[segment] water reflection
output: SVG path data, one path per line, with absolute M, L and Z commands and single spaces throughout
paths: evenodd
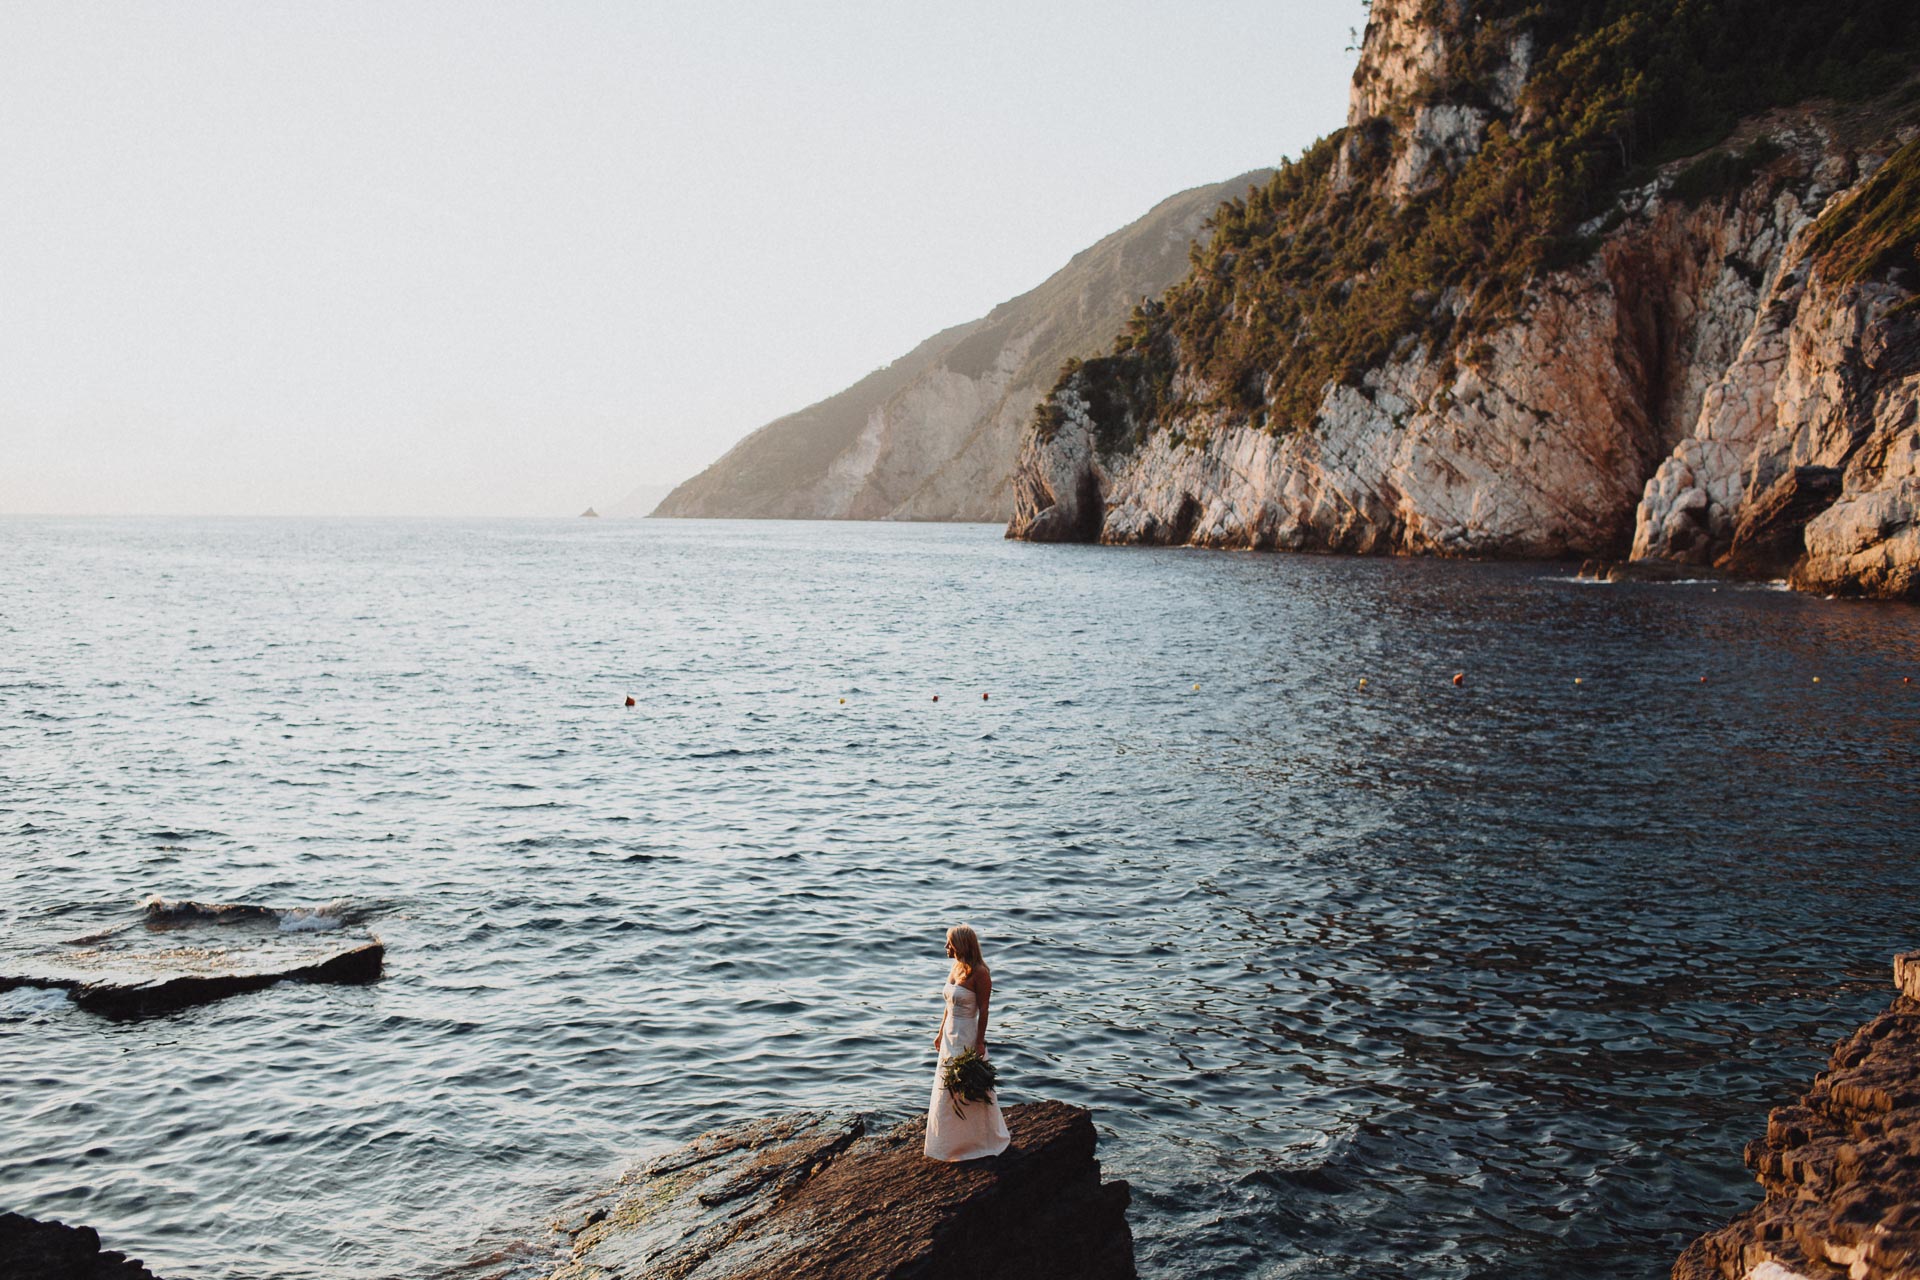
M 743 1115 L 816 1104 L 908 1113 L 921 1104 L 943 926 L 964 915 L 984 927 L 999 977 L 998 1050 L 1012 1090 L 1096 1107 L 1108 1168 L 1134 1181 L 1143 1273 L 1164 1276 L 1663 1274 L 1683 1242 L 1752 1199 L 1739 1147 L 1813 1072 L 1827 1042 L 1881 1002 L 1886 955 L 1913 943 L 1915 802 L 1914 611 L 1745 590 L 1573 584 L 1560 568 L 1008 546 L 993 529 L 699 524 L 0 521 L 10 575 L 0 585 L 0 832 L 0 927 L 17 940 L 113 919 L 143 892 L 296 904 L 351 897 L 389 942 L 389 977 L 371 989 L 281 988 L 151 1023 L 110 1027 L 26 992 L 0 996 L 7 1112 L 0 1175 L 13 1207 L 90 1221 L 164 1270 L 203 1276 L 427 1274 L 501 1252 L 534 1271 L 539 1213 L 633 1155 Z

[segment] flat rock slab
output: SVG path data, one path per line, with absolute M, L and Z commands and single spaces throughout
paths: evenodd
M 367 930 L 347 927 L 313 928 L 314 915 L 248 904 L 150 903 L 140 921 L 58 945 L 0 956 L 0 991 L 24 985 L 67 990 L 79 1006 L 108 1016 L 133 1017 L 155 1014 L 267 987 L 282 980 L 363 984 L 380 978 L 385 946 Z
M 91 1228 L 70 1226 L 57 1222 L 35 1220 L 15 1213 L 0 1213 L 0 1275 L 10 1280 L 157 1280 L 141 1262 L 116 1251 L 102 1251 L 98 1234 Z
M 1125 1182 L 1101 1183 L 1091 1116 L 1086 1110 L 1053 1101 L 1010 1106 L 1005 1113 L 1014 1144 L 1000 1156 L 956 1164 L 932 1161 L 923 1156 L 924 1118 L 871 1135 L 862 1116 L 801 1113 L 719 1129 L 630 1173 L 572 1225 L 572 1258 L 550 1280 L 1132 1280 L 1135 1274 L 1131 1233 L 1124 1214 L 1131 1195 Z

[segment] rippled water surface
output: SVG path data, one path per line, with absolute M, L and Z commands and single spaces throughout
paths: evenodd
M 1683 1243 L 1754 1200 L 1739 1148 L 1813 1074 L 1831 1040 L 1883 1005 L 1889 954 L 1916 943 L 1920 821 L 1920 611 L 1726 587 L 1581 585 L 1564 568 L 1024 546 L 990 528 L 657 522 L 0 521 L 0 923 L 10 947 L 125 921 L 145 893 L 302 907 L 343 900 L 389 943 L 386 978 L 371 987 L 283 986 L 149 1021 L 107 1022 L 42 991 L 0 995 L 0 1207 L 87 1222 L 164 1273 L 192 1279 L 537 1273 L 547 1215 L 624 1164 L 720 1122 L 823 1105 L 906 1116 L 925 1103 L 946 923 L 974 921 L 996 968 L 995 1047 L 1012 1099 L 1059 1096 L 1096 1110 L 1108 1172 L 1131 1180 L 1142 1273 L 1152 1277 L 1664 1275 Z

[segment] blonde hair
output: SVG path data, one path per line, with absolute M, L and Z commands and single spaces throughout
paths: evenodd
M 949 928 L 946 935 L 946 942 L 954 951 L 955 964 L 959 971 L 959 978 L 963 983 L 972 977 L 975 970 L 987 971 L 977 933 L 969 924 L 959 924 Z

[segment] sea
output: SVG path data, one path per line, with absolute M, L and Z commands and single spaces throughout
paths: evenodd
M 983 525 L 574 520 L 13 519 L 0 522 L 0 953 L 135 921 L 148 896 L 302 909 L 305 927 L 371 928 L 388 947 L 384 977 L 366 986 L 284 984 L 158 1017 L 110 1021 L 39 988 L 0 994 L 0 1209 L 88 1225 L 171 1280 L 531 1280 L 554 1266 L 553 1218 L 637 1161 L 719 1125 L 799 1109 L 860 1110 L 887 1124 L 925 1111 L 948 924 L 974 924 L 996 979 L 989 1040 L 1007 1102 L 1056 1098 L 1092 1109 L 1105 1176 L 1127 1180 L 1143 1277 L 1663 1277 L 1685 1244 L 1758 1201 L 1741 1148 L 1808 1085 L 1835 1041 L 1888 1003 L 1890 958 L 1920 937 L 1920 609 L 1722 583 L 1593 584 L 1571 566 L 1028 545 Z

